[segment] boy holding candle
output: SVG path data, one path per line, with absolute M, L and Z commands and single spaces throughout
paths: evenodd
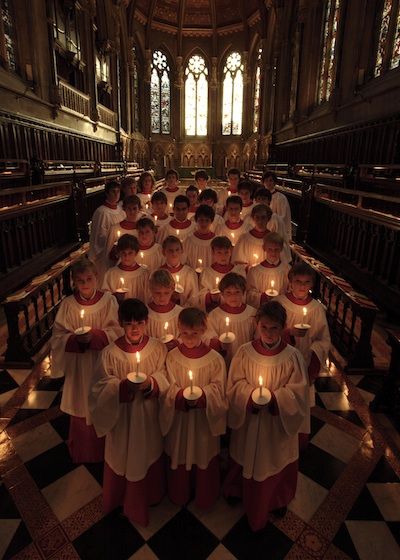
M 219 224 L 216 229 L 216 234 L 220 236 L 226 235 L 232 242 L 232 246 L 236 244 L 242 234 L 248 230 L 248 227 L 241 217 L 242 203 L 242 199 L 236 195 L 232 195 L 227 198 L 226 203 L 226 209 L 224 215 L 225 220 L 223 224 Z
M 217 194 L 215 190 L 210 188 L 208 188 L 201 192 L 199 196 L 199 200 L 200 204 L 205 204 L 209 206 L 214 209 L 215 213 L 213 222 L 210 227 L 211 231 L 215 232 L 218 226 L 222 226 L 224 224 L 224 220 L 221 215 L 217 213 L 216 205 L 217 205 L 218 198 Z
M 259 338 L 240 347 L 232 360 L 228 377 L 227 394 L 229 401 L 228 425 L 232 428 L 230 448 L 231 463 L 224 485 L 225 497 L 241 498 L 252 531 L 262 530 L 266 525 L 271 511 L 281 518 L 286 512 L 286 506 L 294 498 L 296 491 L 298 467 L 298 433 L 304 420 L 309 414 L 307 379 L 304 361 L 299 351 L 283 342 L 282 337 L 286 319 L 286 313 L 283 307 L 274 300 L 265 304 L 257 311 L 256 320 Z M 260 385 L 263 398 L 259 399 Z
M 194 185 L 188 185 L 190 186 L 186 189 L 186 193 L 185 193 L 189 200 L 190 205 L 189 206 L 188 218 L 190 219 L 194 216 L 195 212 L 199 205 L 198 199 L 199 193 L 199 192 L 198 188 Z
M 148 334 L 153 337 L 160 339 L 167 344 L 178 338 L 178 318 L 179 314 L 182 309 L 179 305 L 176 305 L 172 299 L 175 289 L 176 283 L 171 273 L 165 269 L 159 269 L 152 273 L 149 284 L 150 286 L 151 300 L 148 305 L 149 310 L 148 327 Z
M 173 208 L 174 217 L 170 220 L 168 224 L 160 229 L 158 235 L 158 242 L 162 243 L 166 237 L 173 235 L 179 238 L 183 242 L 195 229 L 195 223 L 188 218 L 189 204 L 189 199 L 184 195 L 179 195 L 174 199 Z
M 150 205 L 151 196 L 154 188 L 155 182 L 153 174 L 148 171 L 144 171 L 140 176 L 138 182 L 138 195 L 142 203 L 143 207 L 149 209 Z
M 123 302 L 119 311 L 119 319 L 125 333 L 102 352 L 96 370 L 89 400 L 90 409 L 97 434 L 106 438 L 103 490 L 103 503 L 106 514 L 122 504 L 124 513 L 131 522 L 147 527 L 149 520 L 149 506 L 159 503 L 165 494 L 165 470 L 163 456 L 163 443 L 159 421 L 159 398 L 166 394 L 168 384 L 165 373 L 166 348 L 161 342 L 146 335 L 148 311 L 145 305 L 137 299 L 128 299 Z
M 161 245 L 157 243 L 155 239 L 157 228 L 151 219 L 147 217 L 142 217 L 137 223 L 137 227 L 139 246 L 138 259 L 140 264 L 148 268 L 150 273 L 159 268 L 164 261 Z
M 116 244 L 118 240 L 122 235 L 127 234 L 136 235 L 136 226 L 138 218 L 141 214 L 141 203 L 139 197 L 135 195 L 124 197 L 122 207 L 126 214 L 126 218 L 117 224 L 112 225 L 107 238 L 106 250 L 109 256 L 110 262 L 110 266 L 114 265 L 118 259 L 117 249 Z
M 264 187 L 268 189 L 271 193 L 271 201 L 270 205 L 272 210 L 282 218 L 285 226 L 285 231 L 287 240 L 290 241 L 292 237 L 291 212 L 289 203 L 287 197 L 282 193 L 276 190 L 277 177 L 274 172 L 266 171 L 263 175 L 262 182 Z
M 72 277 L 76 293 L 62 300 L 54 323 L 51 344 L 52 366 L 51 371 L 53 377 L 65 376 L 65 380 L 60 409 L 70 415 L 70 422 L 68 442 L 69 452 L 74 463 L 87 462 L 101 462 L 104 457 L 104 440 L 97 437 L 92 425 L 92 418 L 88 408 L 88 395 L 95 363 L 101 350 L 121 334 L 118 322 L 118 306 L 114 297 L 109 293 L 104 293 L 97 290 L 96 269 L 88 259 L 81 259 L 72 265 Z
M 201 170 L 196 171 L 194 176 L 195 182 L 196 185 L 200 192 L 200 193 L 205 189 L 207 188 L 207 184 L 209 180 L 209 176 L 205 170 L 199 169 Z
M 193 234 L 189 235 L 185 240 L 183 244 L 184 251 L 187 256 L 187 263 L 194 269 L 198 268 L 200 258 L 203 267 L 211 265 L 211 255 L 210 242 L 216 236 L 210 229 L 210 228 L 215 216 L 214 209 L 202 203 L 196 211 L 195 215 L 196 229 Z
M 205 312 L 195 308 L 186 308 L 179 314 L 180 345 L 169 352 L 166 362 L 168 382 L 171 383 L 161 408 L 160 421 L 165 439 L 165 451 L 169 459 L 168 480 L 168 492 L 170 500 L 179 505 L 185 505 L 190 499 L 194 489 L 196 507 L 206 510 L 210 509 L 217 499 L 220 490 L 219 465 L 220 435 L 225 434 L 227 405 L 225 394 L 226 373 L 225 364 L 220 355 L 201 342 L 207 328 Z M 192 372 L 195 392 L 190 391 L 189 371 Z M 197 398 L 192 400 L 193 392 Z
M 168 208 L 172 207 L 176 196 L 181 195 L 179 194 L 184 194 L 184 189 L 178 185 L 179 177 L 178 173 L 175 169 L 170 169 L 166 172 L 165 179 L 165 186 L 160 190 L 165 194 L 167 198 Z
M 135 236 L 128 234 L 124 234 L 119 239 L 117 243 L 117 250 L 120 261 L 118 265 L 113 267 L 107 271 L 103 283 L 103 289 L 117 295 L 118 300 L 122 301 L 123 297 L 130 298 L 134 297 L 146 302 L 148 298 L 148 283 L 149 273 L 147 269 L 140 266 L 136 261 L 137 254 L 139 250 L 139 244 L 138 240 Z
M 247 215 L 251 214 L 252 209 L 254 204 L 253 199 L 253 189 L 254 191 L 253 185 L 250 181 L 246 180 L 239 181 L 238 189 L 238 193 L 242 201 L 242 207 L 241 216 L 244 221 Z
M 245 303 L 246 285 L 246 279 L 241 275 L 234 272 L 229 272 L 220 280 L 219 287 L 221 294 L 221 301 L 220 305 L 209 313 L 208 322 L 210 326 L 218 335 L 220 340 L 224 345 L 224 334 L 231 331 L 235 336 L 234 340 L 225 343 L 224 347 L 226 350 L 226 361 L 229 366 L 233 356 L 241 345 L 246 343 L 253 339 L 255 328 L 255 321 L 256 309 Z
M 269 232 L 265 234 L 263 242 L 263 248 L 265 255 L 265 259 L 259 264 L 249 269 L 247 277 L 248 290 L 247 293 L 247 302 L 254 307 L 258 308 L 260 304 L 265 303 L 271 298 L 286 292 L 288 281 L 288 267 L 287 263 L 282 263 L 281 256 L 284 240 L 277 232 Z
M 182 306 L 189 305 L 193 302 L 198 299 L 198 278 L 196 273 L 189 265 L 182 264 L 183 256 L 183 247 L 181 242 L 176 236 L 168 236 L 163 242 L 162 248 L 165 261 L 161 268 L 167 270 L 173 275 L 175 282 L 175 289 L 174 300 Z
M 171 218 L 168 211 L 167 198 L 163 191 L 157 191 L 152 194 L 151 200 L 151 214 L 148 215 L 153 221 L 155 225 L 159 228 L 166 226 L 169 222 Z
M 265 257 L 263 246 L 265 233 L 269 232 L 268 225 L 272 215 L 272 211 L 268 206 L 261 204 L 254 206 L 251 212 L 251 216 L 255 226 L 246 233 L 242 234 L 235 246 L 232 259 L 236 263 L 246 264 L 249 266 L 253 266 L 263 261 Z

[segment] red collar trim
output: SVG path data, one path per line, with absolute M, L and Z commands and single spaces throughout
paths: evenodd
M 105 201 L 103 205 L 111 209 L 116 210 L 118 208 L 118 204 L 117 203 L 113 204 L 109 203 L 110 202 Z
M 170 311 L 175 308 L 175 303 L 172 301 L 165 305 L 159 305 L 152 302 L 149 303 L 148 306 L 150 309 L 158 313 L 166 313 Z
M 227 273 L 231 271 L 234 267 L 235 266 L 231 263 L 227 265 L 222 265 L 215 263 L 214 262 L 211 266 L 211 268 L 217 272 L 226 274 Z
M 155 242 L 152 243 L 152 244 L 148 246 L 144 246 L 140 244 L 139 245 L 139 251 L 144 251 L 152 248 L 155 244 Z
M 249 232 L 252 236 L 258 239 L 262 239 L 266 233 L 266 231 L 264 232 L 260 232 L 254 228 L 249 231 Z
M 193 235 L 199 239 L 205 240 L 209 240 L 216 236 L 215 235 L 214 233 L 210 231 L 204 234 L 201 233 L 197 231 L 195 231 Z
M 133 265 L 132 266 L 124 265 L 121 263 L 119 265 L 118 263 L 118 268 L 119 268 L 123 271 L 134 271 L 140 268 L 140 265 L 137 263 L 136 263 Z
M 248 203 L 244 203 L 243 202 L 242 207 L 249 207 L 253 205 L 254 203 L 255 202 L 251 201 Z
M 231 222 L 228 220 L 226 220 L 225 223 L 226 227 L 233 230 L 238 229 L 242 226 L 244 222 L 243 220 L 239 220 L 239 222 Z
M 81 297 L 78 291 L 74 293 L 74 296 L 78 304 L 85 306 L 93 305 L 97 303 L 103 297 L 104 293 L 98 290 L 96 290 L 96 292 L 93 298 L 89 300 L 87 300 Z
M 276 268 L 280 266 L 281 262 L 280 260 L 277 264 L 272 264 L 270 263 L 266 260 L 265 260 L 260 263 L 261 265 L 262 266 L 266 268 Z
M 222 310 L 230 314 L 239 314 L 243 312 L 246 308 L 246 304 L 244 302 L 241 306 L 237 307 L 232 307 L 225 303 L 219 306 Z
M 197 347 L 188 349 L 184 344 L 180 344 L 178 347 L 180 351 L 185 357 L 192 358 L 200 358 L 204 356 L 209 353 L 211 349 L 203 343 L 202 343 Z
M 164 263 L 161 267 L 162 269 L 166 269 L 167 270 L 172 274 L 180 272 L 181 269 L 183 268 L 183 264 L 180 264 L 176 267 L 171 267 L 166 263 Z
M 190 227 L 193 223 L 191 220 L 187 219 L 185 221 L 181 222 L 174 218 L 174 219 L 171 220 L 169 224 L 172 228 L 177 229 L 186 229 Z
M 313 297 L 309 295 L 303 300 L 294 297 L 294 296 L 291 292 L 287 292 L 286 295 L 287 298 L 293 303 L 297 305 L 304 306 L 308 304 L 312 301 Z
M 264 347 L 260 339 L 257 339 L 252 341 L 253 348 L 260 354 L 266 356 L 273 356 L 278 354 L 284 350 L 286 348 L 287 344 L 281 339 L 281 341 L 279 345 L 275 348 L 270 350 Z
M 119 225 L 124 229 L 127 230 L 132 230 L 136 229 L 136 223 L 138 222 L 130 222 L 127 220 L 122 220 Z
M 177 192 L 179 189 L 179 187 L 178 187 L 171 189 L 167 187 L 166 186 L 166 191 L 169 192 Z
M 145 335 L 141 343 L 136 345 L 130 343 L 126 340 L 125 336 L 123 336 L 116 340 L 115 343 L 119 348 L 125 352 L 132 353 L 134 353 L 142 351 L 147 344 L 149 340 L 149 336 Z

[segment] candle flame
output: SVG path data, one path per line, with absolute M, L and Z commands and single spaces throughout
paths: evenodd
M 176 235 L 179 236 L 180 231 L 178 228 L 176 231 Z
M 306 317 L 307 315 L 307 308 L 305 307 L 303 307 L 303 316 Z
M 121 286 L 124 287 L 124 279 L 122 276 L 120 279 Z
M 202 264 L 202 259 L 199 258 L 198 261 L 199 266 L 203 265 Z
M 154 217 L 154 218 L 155 221 L 156 223 L 158 218 L 156 214 Z
M 136 354 L 136 361 L 138 365 L 140 362 L 140 352 L 137 351 Z
M 275 285 L 275 281 L 273 280 L 271 280 L 271 289 L 273 289 Z
M 167 331 L 168 329 L 169 324 L 167 320 L 164 325 L 164 330 Z
M 258 259 L 258 254 L 254 253 L 253 256 L 257 261 Z
M 218 285 L 220 281 L 220 279 L 217 275 L 216 279 L 216 283 L 215 281 L 216 287 L 217 289 L 218 287 Z
M 81 309 L 80 314 L 80 318 L 83 319 L 84 317 L 85 312 L 84 309 Z
M 231 196 L 231 192 L 232 191 L 228 190 L 228 196 Z
M 144 257 L 144 254 L 142 250 L 140 253 L 141 259 L 145 258 Z
M 193 373 L 190 369 L 188 372 L 189 379 L 192 381 L 193 379 Z
M 263 377 L 261 376 L 259 376 L 259 386 L 262 387 L 263 385 Z
M 118 239 L 119 239 L 121 234 L 120 229 L 119 231 L 118 229 L 117 234 Z
M 179 275 L 176 275 L 176 283 L 179 284 Z
M 230 322 L 230 318 L 228 317 L 225 318 L 226 327 L 229 327 Z

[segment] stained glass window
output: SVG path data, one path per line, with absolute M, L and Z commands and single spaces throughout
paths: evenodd
M 318 102 L 320 103 L 329 99 L 331 95 L 333 87 L 335 74 L 335 61 L 337 42 L 337 37 L 339 18 L 340 4 L 340 0 L 327 0 L 325 6 L 323 32 L 323 48 L 318 85 Z
M 385 0 L 383 7 L 381 16 L 378 42 L 374 73 L 375 77 L 379 76 L 386 70 L 396 68 L 400 62 L 400 2 L 396 2 L 392 0 Z
M 79 60 L 81 57 L 81 49 L 80 38 L 78 30 L 78 25 L 75 8 L 67 11 L 66 11 L 59 0 L 54 0 L 52 5 L 53 11 L 53 34 L 56 41 L 64 50 L 75 54 Z
M 159 50 L 155 50 L 153 54 L 150 86 L 151 96 L 150 104 L 151 106 L 151 133 L 170 134 L 170 80 L 169 75 L 170 69 L 166 55 Z
M 224 75 L 223 90 L 222 125 L 222 135 L 240 135 L 242 131 L 243 88 L 243 65 L 241 55 L 237 52 L 233 52 L 228 57 L 223 72 Z
M 192 135 L 203 136 L 207 135 L 208 99 L 208 70 L 204 58 L 199 55 L 193 55 L 189 60 L 185 70 L 185 131 L 187 135 Z
M 261 76 L 261 64 L 262 50 L 260 47 L 258 51 L 257 61 L 257 65 L 255 74 L 254 95 L 254 104 L 253 127 L 253 131 L 254 133 L 258 132 L 260 113 L 260 98 Z
M 16 48 L 14 27 L 14 23 L 11 11 L 10 4 L 9 0 L 0 0 L 0 4 L 2 15 L 2 20 L 4 36 L 5 48 L 6 62 L 9 68 L 14 71 L 16 70 Z
M 397 11 L 396 29 L 395 31 L 394 40 L 392 54 L 390 65 L 391 70 L 392 69 L 398 66 L 399 66 L 400 60 L 400 4 Z
M 377 53 L 375 67 L 375 76 L 379 76 L 381 73 L 387 44 L 389 27 L 393 1 L 391 0 L 385 0 L 383 8 L 379 36 Z
M 136 60 L 134 58 L 133 67 L 133 74 L 132 78 L 133 78 L 132 82 L 133 88 L 133 127 L 134 131 L 140 131 L 140 124 L 139 101 L 139 89 L 138 68 Z

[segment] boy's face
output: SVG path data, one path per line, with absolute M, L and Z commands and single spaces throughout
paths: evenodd
M 227 212 L 228 218 L 232 221 L 239 221 L 240 219 L 241 208 L 240 204 L 234 203 L 229 203 L 227 206 Z
M 295 298 L 300 299 L 306 299 L 309 294 L 309 292 L 313 287 L 313 280 L 311 276 L 307 275 L 295 275 L 290 282 L 290 286 L 293 294 Z
M 213 199 L 202 199 L 201 203 L 211 207 L 213 208 L 215 203 Z
M 134 182 L 127 185 L 123 188 L 124 196 L 126 197 L 137 194 L 137 186 L 136 182 Z
M 176 176 L 175 174 L 171 174 L 166 177 L 166 184 L 168 188 L 176 188 L 177 186 L 178 181 Z
M 188 191 L 186 194 L 190 202 L 191 207 L 192 206 L 194 206 L 197 204 L 198 200 L 198 193 L 194 191 Z
M 274 181 L 272 177 L 267 177 L 269 178 L 264 179 L 263 184 L 263 186 L 267 188 L 269 191 L 273 191 L 275 187 L 275 185 Z
M 143 192 L 146 193 L 150 193 L 152 189 L 153 185 L 153 183 L 152 178 L 147 176 L 144 180 L 143 183 Z
M 149 246 L 153 244 L 155 238 L 155 234 L 153 230 L 150 226 L 146 226 L 141 228 L 138 230 L 138 238 L 140 245 L 141 245 L 145 247 Z
M 153 212 L 157 217 L 166 215 L 167 204 L 161 200 L 156 200 L 151 203 L 151 204 Z
M 177 243 L 169 243 L 163 250 L 163 254 L 165 258 L 168 265 L 174 267 L 178 266 L 181 261 L 181 257 L 183 253 L 183 250 L 181 245 Z
M 226 304 L 232 307 L 240 307 L 243 302 L 243 297 L 244 295 L 241 289 L 237 286 L 230 286 L 221 292 L 222 297 Z
M 270 200 L 261 196 L 259 196 L 255 198 L 256 205 L 257 204 L 264 204 L 268 206 L 270 206 Z
M 137 254 L 133 249 L 129 248 L 120 251 L 119 254 L 121 262 L 124 266 L 133 266 L 136 262 L 136 258 Z
M 238 193 L 242 200 L 243 204 L 248 204 L 251 200 L 251 195 L 250 191 L 245 189 L 241 189 Z
M 139 206 L 136 204 L 128 204 L 124 209 L 126 213 L 127 219 L 130 222 L 136 222 L 139 211 Z
M 257 324 L 261 340 L 265 344 L 272 346 L 276 344 L 281 337 L 283 331 L 283 327 L 276 321 L 268 317 L 261 317 Z
M 97 279 L 95 272 L 91 270 L 87 270 L 78 274 L 74 278 L 74 284 L 78 290 L 81 296 L 87 299 L 91 297 L 96 289 Z
M 124 330 L 127 340 L 132 344 L 138 344 L 146 332 L 147 323 L 147 319 L 139 321 L 121 322 L 120 324 Z
M 197 220 L 196 219 L 197 228 L 200 233 L 208 233 L 212 222 L 208 217 L 204 216 L 199 216 Z
M 202 340 L 202 337 L 205 331 L 206 330 L 204 326 L 190 327 L 179 323 L 179 329 L 180 337 L 184 345 L 188 348 L 194 348 L 200 345 Z
M 112 187 L 107 191 L 106 195 L 106 199 L 110 204 L 114 204 L 118 203 L 120 196 L 120 188 L 118 187 Z
M 199 189 L 200 190 L 204 190 L 206 188 L 207 184 L 207 179 L 201 177 L 196 180 L 197 186 Z
M 268 241 L 265 241 L 263 247 L 266 255 L 266 259 L 271 263 L 275 263 L 279 261 L 280 258 L 281 248 L 279 244 Z
M 266 231 L 268 222 L 269 221 L 269 217 L 266 211 L 259 211 L 254 214 L 252 218 L 256 229 L 259 231 Z
M 228 189 L 229 190 L 231 190 L 231 192 L 237 192 L 237 188 L 239 183 L 240 178 L 238 175 L 234 174 L 229 174 L 227 178 L 228 178 L 228 184 L 229 182 Z
M 174 291 L 174 287 L 167 287 L 159 285 L 151 286 L 151 293 L 153 301 L 157 305 L 166 305 L 170 302 L 172 295 Z
M 212 257 L 213 263 L 215 263 L 221 265 L 227 265 L 230 263 L 232 254 L 232 249 L 230 248 L 216 248 L 212 250 Z
M 179 202 L 174 204 L 174 208 L 173 209 L 175 218 L 179 221 L 185 221 L 187 217 L 189 208 L 188 207 L 187 203 L 183 202 Z

